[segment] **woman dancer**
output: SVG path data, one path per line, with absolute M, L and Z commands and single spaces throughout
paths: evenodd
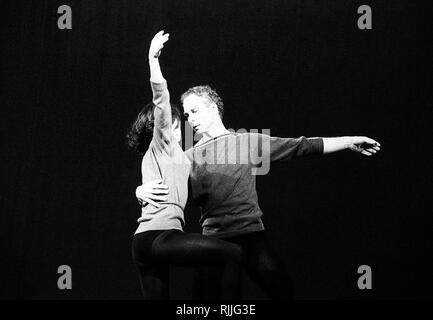
M 181 147 L 180 113 L 175 107 L 170 105 L 170 99 L 166 81 L 163 76 L 160 67 L 158 58 L 165 43 L 169 40 L 169 35 L 160 30 L 154 37 L 151 43 L 149 51 L 150 80 L 153 93 L 153 102 L 145 106 L 133 124 L 127 136 L 129 145 L 140 153 L 144 154 L 142 161 L 142 180 L 143 184 L 156 180 L 160 180 L 169 188 L 170 192 L 164 191 L 164 187 L 157 183 L 151 186 L 160 194 L 154 198 L 157 202 L 151 201 L 143 205 L 141 216 L 138 220 L 139 224 L 132 241 L 132 254 L 134 262 L 138 268 L 143 296 L 147 299 L 169 299 L 169 265 L 194 267 L 203 266 L 222 266 L 224 270 L 221 288 L 221 299 L 231 299 L 239 296 L 238 273 L 238 267 L 241 261 L 242 251 L 238 245 L 198 234 L 183 233 L 184 218 L 183 211 L 187 200 L 188 190 L 187 185 L 190 168 L 190 164 Z

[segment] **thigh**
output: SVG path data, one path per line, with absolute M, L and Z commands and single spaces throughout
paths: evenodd
M 185 233 L 178 230 L 172 230 L 157 237 L 153 243 L 152 250 L 153 256 L 160 262 L 181 266 L 203 266 L 219 264 L 223 264 L 227 262 L 240 262 L 242 258 L 242 250 L 238 245 L 215 238 L 210 237 L 199 234 Z
M 132 242 L 132 257 L 135 264 L 139 266 L 148 264 L 153 261 L 152 253 L 152 249 L 153 243 L 157 237 L 167 231 L 165 230 L 150 230 L 148 231 L 142 232 L 134 235 Z

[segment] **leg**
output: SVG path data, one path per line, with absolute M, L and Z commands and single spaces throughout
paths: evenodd
M 206 282 L 210 282 L 215 285 L 210 292 L 199 297 L 203 299 L 235 299 L 240 297 L 240 287 L 239 283 L 240 275 L 240 264 L 242 260 L 242 250 L 238 245 L 218 239 L 205 236 L 198 234 L 189 234 L 176 230 L 172 230 L 164 233 L 157 237 L 154 242 L 152 248 L 153 255 L 158 262 L 180 266 L 204 267 L 213 269 L 213 278 L 206 277 Z M 196 294 L 200 287 L 196 285 L 194 288 L 194 298 L 198 298 Z
M 290 300 L 294 299 L 294 290 L 292 282 L 282 260 L 274 253 L 267 240 L 265 232 L 256 232 L 232 239 L 232 241 L 241 245 L 245 253 L 245 267 L 250 278 L 260 286 L 272 300 Z
M 145 300 L 169 300 L 169 269 L 167 265 L 160 265 L 148 266 L 142 265 L 144 266 L 137 266 L 139 271 L 140 279 L 140 283 L 143 296 Z
M 149 300 L 167 300 L 169 297 L 169 270 L 168 265 L 155 263 L 152 257 L 152 244 L 154 240 L 162 231 L 148 231 L 135 235 L 132 244 L 132 252 L 133 260 L 138 269 L 141 288 L 144 299 Z
M 223 278 L 224 268 L 220 266 L 216 266 L 212 267 L 208 266 L 202 266 L 194 269 L 192 292 L 192 300 L 212 301 L 221 300 L 221 292 L 214 289 L 222 286 Z M 234 299 L 240 296 L 240 290 L 237 295 Z M 240 289 L 240 285 L 238 289 Z M 223 289 L 220 291 L 224 291 Z

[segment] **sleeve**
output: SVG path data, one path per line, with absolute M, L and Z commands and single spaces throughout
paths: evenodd
M 158 147 L 159 146 L 165 149 L 170 145 L 172 139 L 171 138 L 172 134 L 171 130 L 172 122 L 172 116 L 171 109 L 169 92 L 167 87 L 167 83 L 165 80 L 163 83 L 157 83 L 151 82 L 151 86 L 153 94 L 153 104 L 155 105 L 154 114 L 154 120 L 153 139 Z
M 296 138 L 288 138 L 272 137 L 268 135 L 258 134 L 250 141 L 256 149 L 253 153 L 253 161 L 257 163 L 264 160 L 268 162 L 281 161 L 285 161 L 297 157 L 306 156 L 316 154 L 323 154 L 323 138 L 307 138 L 303 136 Z

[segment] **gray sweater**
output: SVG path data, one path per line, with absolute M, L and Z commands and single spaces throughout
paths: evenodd
M 226 134 L 187 150 L 186 154 L 192 163 L 190 178 L 192 196 L 201 209 L 201 215 L 200 222 L 203 228 L 203 234 L 218 237 L 230 237 L 252 232 L 263 230 L 264 226 L 261 219 L 262 212 L 258 204 L 258 199 L 256 191 L 256 175 L 266 174 L 272 161 L 288 160 L 294 157 L 323 153 L 323 138 L 281 138 L 255 133 L 245 133 L 243 134 Z
M 146 153 L 143 157 L 141 167 L 143 184 L 160 178 L 169 188 L 168 202 L 160 203 L 161 207 L 157 208 L 150 204 L 145 205 L 142 209 L 141 216 L 137 221 L 140 223 L 135 233 L 151 230 L 183 229 L 184 221 L 184 216 L 183 212 L 188 196 L 188 177 L 190 170 L 190 164 L 178 142 L 173 139 L 172 134 L 172 119 L 169 93 L 167 87 L 167 83 L 151 83 L 153 94 L 153 102 L 156 106 L 154 112 L 154 127 L 153 138 Z

